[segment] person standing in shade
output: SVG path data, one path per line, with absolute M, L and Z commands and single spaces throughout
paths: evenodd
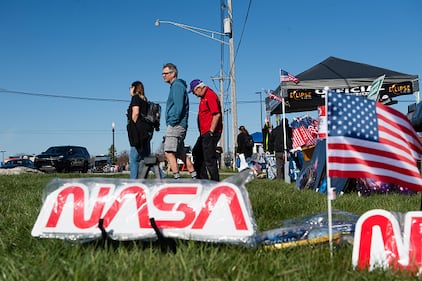
M 195 79 L 190 82 L 190 92 L 193 92 L 200 100 L 198 111 L 198 117 L 197 121 L 200 135 L 192 151 L 194 159 L 194 164 L 195 170 L 199 172 L 199 179 L 208 179 L 216 181 L 219 181 L 218 159 L 217 146 L 221 136 L 223 126 L 222 121 L 221 103 L 216 93 L 202 82 L 201 80 Z
M 264 127 L 262 128 L 263 142 L 263 148 L 264 152 L 268 152 L 269 150 L 269 140 L 272 128 L 272 127 L 268 118 L 266 118 Z
M 130 166 L 130 179 L 137 179 L 139 174 L 140 163 L 142 164 L 144 158 L 150 155 L 151 151 L 151 147 L 150 143 L 153 135 L 154 128 L 142 118 L 142 115 L 146 115 L 148 111 L 148 100 L 145 94 L 143 82 L 136 81 L 131 84 L 129 89 L 131 97 L 131 101 L 127 111 L 127 115 L 128 121 L 127 128 L 130 145 L 130 152 L 129 156 Z
M 166 105 L 165 119 L 166 121 L 166 131 L 164 143 L 164 153 L 169 165 L 175 179 L 179 179 L 180 177 L 179 169 L 177 159 L 178 158 L 184 162 L 188 171 L 190 172 L 192 178 L 197 178 L 191 159 L 186 154 L 184 142 L 188 126 L 189 108 L 189 100 L 186 81 L 178 78 L 178 71 L 176 65 L 167 62 L 162 69 L 162 75 L 164 82 L 170 84 L 170 90 Z
M 243 125 L 239 127 L 239 129 L 240 133 L 238 134 L 237 139 L 237 156 L 240 154 L 244 154 L 246 162 L 249 165 L 252 159 L 253 149 L 253 144 L 252 137 L 249 133 L 247 129 Z
M 280 180 L 285 179 L 284 170 L 285 161 L 287 161 L 286 156 L 292 148 L 292 129 L 290 126 L 287 118 L 283 118 L 281 123 L 277 127 L 272 130 L 270 137 L 270 141 L 269 148 L 270 152 L 274 152 L 276 161 L 276 178 Z M 286 132 L 286 136 L 284 136 L 284 132 Z M 286 144 L 284 143 L 286 139 Z

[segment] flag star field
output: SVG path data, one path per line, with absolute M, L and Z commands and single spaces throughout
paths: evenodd
M 378 133 L 378 122 L 377 120 L 375 103 L 372 101 L 362 97 L 357 98 L 347 95 L 331 92 L 329 92 L 330 97 L 328 107 L 328 134 L 331 136 L 344 136 L 377 142 L 379 138 Z

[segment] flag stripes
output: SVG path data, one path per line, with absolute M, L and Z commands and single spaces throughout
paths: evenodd
M 290 81 L 295 83 L 296 84 L 300 83 L 299 82 L 299 79 L 293 75 L 289 73 L 288 72 L 281 69 L 280 72 L 280 82 L 290 82 Z
M 328 92 L 327 113 L 328 135 L 327 141 L 329 170 L 327 174 L 331 177 L 360 178 L 372 178 L 386 183 L 395 184 L 417 191 L 422 191 L 422 178 L 416 164 L 416 160 L 422 153 L 422 143 L 406 116 L 399 112 L 382 104 L 361 97 Z

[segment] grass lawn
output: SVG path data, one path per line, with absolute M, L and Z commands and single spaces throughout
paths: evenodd
M 348 244 L 336 247 L 331 261 L 328 244 L 295 247 L 279 250 L 268 250 L 260 246 L 249 248 L 234 245 L 203 243 L 191 241 L 177 241 L 177 254 L 163 253 L 157 245 L 144 244 L 137 241 L 125 243 L 116 249 L 97 247 L 93 244 L 74 244 L 56 239 L 42 239 L 32 237 L 30 233 L 40 210 L 43 188 L 55 177 L 85 177 L 91 175 L 69 174 L 24 174 L 0 176 L 0 280 L 102 280 L 206 280 L 210 281 L 223 280 L 390 280 L 421 280 L 416 277 L 388 271 L 359 272 L 352 268 L 352 245 Z M 259 232 L 282 226 L 281 221 L 307 215 L 311 215 L 325 211 L 327 207 L 326 196 L 309 190 L 296 190 L 295 185 L 264 179 L 256 179 L 246 185 Z M 339 196 L 332 203 L 332 208 L 360 215 L 371 209 L 384 209 L 389 211 L 406 212 L 419 210 L 421 197 L 396 194 L 374 195 L 367 197 L 360 197 L 354 193 Z M 119 175 L 113 177 L 128 177 L 128 175 Z

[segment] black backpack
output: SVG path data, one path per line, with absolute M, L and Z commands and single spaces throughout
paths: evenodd
M 245 144 L 246 148 L 252 148 L 254 146 L 254 142 L 252 136 L 248 135 L 250 136 L 247 136 L 247 139 Z
M 161 106 L 158 103 L 148 102 L 148 107 L 147 114 L 141 114 L 141 115 L 145 121 L 153 126 L 156 131 L 159 131 L 160 129 Z

